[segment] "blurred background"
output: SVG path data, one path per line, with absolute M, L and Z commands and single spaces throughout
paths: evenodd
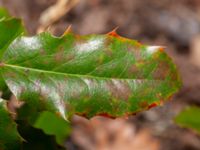
M 128 118 L 121 118 L 113 120 L 101 117 L 96 117 L 89 120 L 76 116 L 73 119 L 73 130 L 71 136 L 66 142 L 66 147 L 70 150 L 200 150 L 200 137 L 191 130 L 181 128 L 174 123 L 173 119 L 181 110 L 189 105 L 200 105 L 200 0 L 0 0 L 0 5 L 6 7 L 12 15 L 23 19 L 29 35 L 33 35 L 42 31 L 49 30 L 56 35 L 61 35 L 70 24 L 74 32 L 78 34 L 104 34 L 119 26 L 118 33 L 123 36 L 134 39 L 146 44 L 155 45 L 161 45 L 166 47 L 166 51 L 177 65 L 183 81 L 183 87 L 180 92 L 175 95 L 172 99 L 164 105 L 136 115 Z

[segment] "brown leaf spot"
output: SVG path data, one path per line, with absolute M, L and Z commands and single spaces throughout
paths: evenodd
M 40 49 L 40 55 L 46 55 L 46 51 L 44 49 Z
M 47 65 L 48 63 L 49 65 L 49 60 L 46 59 L 42 62 Z
M 25 73 L 27 76 L 30 72 L 30 70 L 29 69 L 25 69 Z
M 113 80 L 115 81 L 108 82 L 107 85 L 108 90 L 109 90 L 114 98 L 119 99 L 125 100 L 127 101 L 131 95 L 132 93 L 130 88 L 128 84 L 126 83 L 124 82 L 126 81 Z
M 111 115 L 107 113 L 98 113 L 97 116 L 100 116 L 108 118 L 115 119 L 116 117 Z
M 154 103 L 153 103 L 149 105 L 148 108 L 149 109 L 153 108 L 154 107 L 158 106 L 158 104 Z
M 106 55 L 110 57 L 112 57 L 113 53 L 111 49 L 106 49 L 105 52 Z
M 168 63 L 166 62 L 162 62 L 164 61 L 160 62 L 153 74 L 154 79 L 158 79 L 163 80 L 165 79 L 169 72 L 170 67 Z
M 4 67 L 6 65 L 2 62 L 0 62 L 0 67 Z
M 128 114 L 127 112 L 125 116 L 133 116 L 137 115 L 137 112 L 129 112 Z
M 137 41 L 135 44 L 136 47 L 141 48 L 142 44 L 141 43 Z
M 145 101 L 143 101 L 139 103 L 139 106 L 142 108 L 147 108 L 148 107 L 148 103 Z
M 63 60 L 63 55 L 64 57 L 63 52 L 59 52 L 55 54 L 55 61 L 57 61 L 58 62 Z
M 88 116 L 87 113 L 83 112 L 82 113 L 78 112 L 74 113 L 79 116 L 81 116 L 88 119 L 90 118 Z
M 8 72 L 7 74 L 6 72 L 6 76 L 12 78 L 16 78 L 16 74 L 12 72 Z
M 65 60 L 68 61 L 69 61 L 75 58 L 75 55 L 71 54 L 70 54 L 66 56 Z
M 175 71 L 172 72 L 172 70 L 169 74 L 169 76 L 170 76 L 172 81 L 175 81 L 180 80 L 179 74 Z
M 131 75 L 137 73 L 138 72 L 138 68 L 134 65 L 130 66 L 130 68 L 128 69 L 128 73 Z
M 104 55 L 100 55 L 98 59 L 97 57 L 96 63 L 100 65 L 103 63 L 104 59 Z
M 129 45 L 127 48 L 128 52 L 131 52 L 136 61 L 143 60 L 143 56 L 141 54 L 140 47 L 138 46 L 134 47 L 136 46 Z
M 160 47 L 159 50 L 161 52 L 165 51 L 164 50 L 164 47 Z

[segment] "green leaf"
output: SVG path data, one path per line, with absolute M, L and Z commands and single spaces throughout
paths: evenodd
M 17 19 L 8 19 L 0 21 L 0 56 L 1 58 L 4 52 L 13 40 L 24 32 L 23 26 L 22 25 L 21 20 Z
M 8 12 L 5 8 L 0 7 L 0 19 L 3 19 L 11 17 L 10 16 Z
M 35 122 L 33 126 L 36 128 L 41 129 L 48 135 L 55 135 L 57 143 L 61 145 L 63 145 L 66 139 L 69 135 L 70 133 L 70 129 L 69 122 L 68 122 L 62 118 L 50 112 L 46 111 L 45 111 L 41 113 L 39 117 Z
M 0 57 L 1 59 L 4 52 L 8 47 L 13 40 L 19 36 L 24 32 L 24 28 L 21 22 L 21 20 L 12 18 L 10 18 L 6 10 L 2 8 L 0 8 Z M 5 83 L 0 74 L 0 90 L 1 90 L 5 91 L 7 88 Z
M 16 124 L 15 123 L 11 117 L 11 116 L 7 108 L 6 103 L 6 102 L 1 99 L 0 100 L 0 149 L 3 150 L 18 150 L 20 149 L 21 139 L 18 133 Z
M 103 35 L 92 35 L 80 36 L 70 33 L 66 34 L 60 38 L 53 36 L 48 33 L 43 33 L 33 37 L 20 37 L 15 40 L 4 53 L 0 70 L 9 88 L 18 99 L 30 104 L 39 110 L 46 110 L 58 113 L 65 119 L 74 114 L 82 115 L 89 118 L 98 115 L 104 115 L 114 117 L 118 117 L 126 115 L 130 115 L 157 105 L 166 100 L 179 90 L 181 83 L 177 70 L 171 59 L 167 55 L 160 47 L 145 46 L 135 41 L 111 34 Z
M 1 7 L 0 8 L 0 57 L 1 59 L 4 52 L 13 40 L 17 37 L 21 35 L 25 32 L 24 26 L 22 25 L 22 21 L 20 19 L 12 18 L 7 11 L 7 10 Z
M 54 142 L 58 143 L 58 144 L 63 146 L 64 142 L 68 137 L 70 133 L 71 128 L 70 127 L 70 123 L 62 118 L 60 115 L 52 113 L 52 112 L 45 111 L 45 110 L 41 108 L 37 108 L 32 104 L 26 103 L 21 107 L 19 108 L 17 114 L 17 122 L 22 121 L 19 127 L 22 127 L 22 130 L 24 130 L 24 125 L 26 124 L 33 127 L 41 130 L 47 135 L 51 136 L 55 136 L 55 140 L 56 139 Z M 29 143 L 29 135 L 28 137 L 24 137 L 23 134 L 23 132 L 25 132 L 25 134 L 30 131 L 23 131 L 22 133 L 20 131 L 20 133 L 24 139 L 25 138 Z M 44 141 L 48 142 L 48 138 Z M 31 136 L 34 134 L 30 133 Z M 38 136 L 36 135 L 35 135 L 36 137 Z
M 189 107 L 184 110 L 175 118 L 175 122 L 179 125 L 186 128 L 189 128 L 199 133 L 200 135 L 200 118 L 199 120 L 200 112 L 200 108 L 195 106 L 191 106 L 193 107 Z

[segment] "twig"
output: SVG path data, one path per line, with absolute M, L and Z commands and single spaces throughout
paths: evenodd
M 39 21 L 40 25 L 37 31 L 37 33 L 39 33 L 45 31 L 47 28 L 58 20 L 71 10 L 74 6 L 76 6 L 79 1 L 80 0 L 58 0 L 56 4 L 50 7 L 42 13 L 40 18 Z

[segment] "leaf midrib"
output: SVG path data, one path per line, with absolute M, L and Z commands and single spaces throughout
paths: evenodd
M 84 78 L 92 78 L 99 79 L 112 80 L 110 79 L 117 80 L 136 80 L 140 81 L 138 80 L 147 81 L 159 81 L 159 82 L 163 80 L 155 79 L 142 79 L 126 78 L 116 78 L 112 77 L 114 78 L 105 77 L 93 76 L 86 74 L 87 75 L 71 74 L 69 73 L 55 72 L 47 70 L 43 70 L 34 68 L 24 67 L 11 64 L 2 63 L 0 66 L 0 68 L 3 67 L 7 67 L 16 68 L 20 69 L 33 71 L 37 72 L 41 72 L 51 74 L 53 74 L 67 76 L 72 76 L 80 78 L 86 77 Z

